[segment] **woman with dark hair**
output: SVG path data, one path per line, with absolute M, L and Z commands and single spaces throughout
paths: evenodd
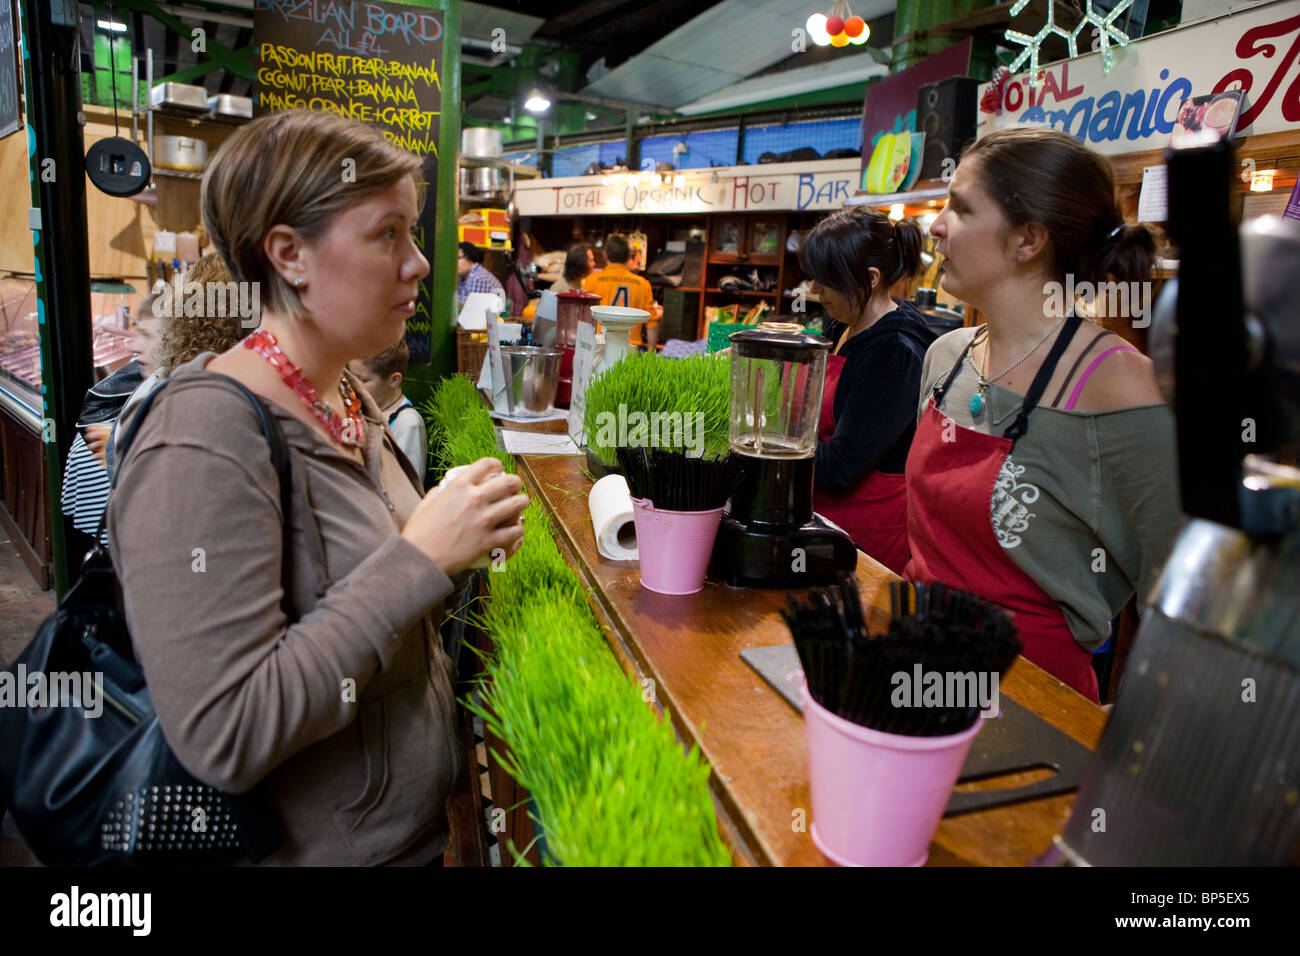
M 589 244 L 585 243 L 577 243 L 569 250 L 566 256 L 563 277 L 552 285 L 550 290 L 555 293 L 581 290 L 583 280 L 594 271 L 595 266 L 594 255 Z
M 926 350 L 935 337 L 918 311 L 908 303 L 890 297 L 889 288 L 919 271 L 923 234 L 913 221 L 894 223 L 876 209 L 858 207 L 828 216 L 807 234 L 799 253 L 803 270 L 813 280 L 811 289 L 836 323 L 829 331 L 836 345 L 828 359 L 815 462 L 814 510 L 847 531 L 859 548 L 892 570 L 900 573 L 908 558 L 904 468 L 915 427 L 914 404 Z
M 952 179 L 947 205 L 931 226 L 944 260 L 943 288 L 979 309 L 988 324 L 941 336 L 926 355 L 920 420 L 906 468 L 911 559 L 905 574 L 913 580 L 940 581 L 981 594 L 1013 611 L 1026 657 L 1095 702 L 1099 693 L 1089 653 L 1107 640 L 1112 620 L 1136 590 L 1145 595 L 1180 521 L 1173 420 L 1157 388 L 1149 360 L 1113 334 L 1080 320 L 1061 292 L 1089 282 L 1097 292 L 1123 282 L 1125 292 L 1148 280 L 1155 247 L 1145 228 L 1126 225 L 1117 205 L 1110 164 L 1066 133 L 1042 128 L 1010 128 L 988 134 L 968 147 Z

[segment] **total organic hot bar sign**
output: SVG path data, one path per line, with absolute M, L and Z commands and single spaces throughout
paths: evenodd
M 766 211 L 838 210 L 855 191 L 858 159 L 693 170 L 666 174 L 644 172 L 519 182 L 516 187 L 516 203 L 520 215 L 655 214 Z

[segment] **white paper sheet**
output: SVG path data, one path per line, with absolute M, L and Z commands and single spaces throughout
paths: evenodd
M 1137 218 L 1138 222 L 1163 222 L 1167 220 L 1167 167 L 1162 166 L 1144 167 L 1143 178 L 1139 200 Z
M 471 293 L 468 297 L 458 316 L 457 323 L 460 328 L 470 331 L 483 331 L 486 327 L 486 316 L 489 312 L 493 316 L 499 316 L 504 306 L 504 302 L 500 296 L 490 293 Z
M 521 431 L 502 429 L 505 450 L 513 454 L 540 455 L 578 455 L 582 452 L 572 441 L 568 435 Z

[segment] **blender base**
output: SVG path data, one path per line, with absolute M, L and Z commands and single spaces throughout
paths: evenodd
M 722 581 L 730 587 L 797 588 L 827 585 L 853 574 L 857 563 L 857 547 L 845 533 L 814 514 L 810 521 L 801 526 L 746 525 L 725 514 L 722 518 L 708 574 L 709 578 Z

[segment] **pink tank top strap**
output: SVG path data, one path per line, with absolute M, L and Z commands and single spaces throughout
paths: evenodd
M 1069 410 L 1073 409 L 1082 392 L 1089 377 L 1107 356 L 1115 352 L 1126 351 L 1135 352 L 1139 350 L 1127 345 L 1119 345 L 1108 349 L 1099 354 L 1087 367 L 1078 380 L 1068 400 L 1062 408 Z

